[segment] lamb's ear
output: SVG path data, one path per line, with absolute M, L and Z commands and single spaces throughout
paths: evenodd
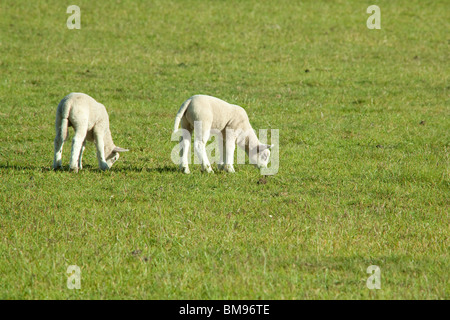
M 270 149 L 274 147 L 274 145 L 260 144 L 259 146 L 258 144 L 257 151 L 260 152 L 261 152 L 267 149 Z
M 114 147 L 113 152 L 126 152 L 130 150 L 119 147 L 115 146 L 115 149 Z

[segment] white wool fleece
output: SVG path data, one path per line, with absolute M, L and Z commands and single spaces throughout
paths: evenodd
M 212 172 L 211 166 L 206 153 L 206 144 L 211 134 L 211 130 L 222 133 L 218 143 L 220 155 L 219 169 L 229 172 L 234 172 L 233 164 L 234 158 L 234 152 L 236 143 L 249 154 L 250 162 L 260 167 L 267 167 L 270 155 L 270 149 L 274 146 L 261 143 L 257 137 L 250 123 L 246 112 L 242 107 L 228 103 L 220 99 L 211 96 L 203 95 L 194 95 L 182 104 L 175 118 L 174 132 L 178 131 L 179 125 L 185 130 L 192 134 L 194 127 L 202 132 L 195 132 L 194 143 L 194 148 L 197 153 L 202 164 L 202 171 Z M 180 169 L 185 173 L 189 173 L 188 162 L 188 152 L 190 144 L 190 137 L 184 136 L 180 138 L 181 155 Z M 198 123 L 201 127 L 197 128 Z
M 119 157 L 119 152 L 124 152 L 129 150 L 114 146 L 109 127 L 109 118 L 106 109 L 103 104 L 99 103 L 91 97 L 83 93 L 71 93 L 60 101 L 57 109 L 55 125 L 56 135 L 54 142 L 54 156 L 53 167 L 55 170 L 62 167 L 62 147 L 68 135 L 68 127 L 73 126 L 75 135 L 72 141 L 72 148 L 69 168 L 77 173 L 82 167 L 82 155 L 85 148 L 86 140 L 96 143 L 97 157 L 100 169 L 105 170 L 110 169 L 113 164 Z

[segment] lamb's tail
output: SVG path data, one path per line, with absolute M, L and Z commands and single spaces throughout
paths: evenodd
M 181 106 L 176 116 L 175 121 L 174 128 L 174 132 L 177 132 L 182 118 L 186 110 L 190 104 L 192 100 L 192 98 L 190 98 L 184 102 Z
M 67 138 L 68 134 L 68 119 L 61 119 L 60 132 L 60 136 L 64 142 Z
M 69 120 L 68 121 L 70 111 L 72 106 L 72 99 L 68 98 L 68 96 L 62 99 L 57 108 L 55 127 L 56 131 L 56 136 L 64 142 L 67 138 L 68 134 Z

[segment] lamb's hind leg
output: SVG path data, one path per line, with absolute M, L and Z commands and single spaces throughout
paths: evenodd
M 210 164 L 206 151 L 206 144 L 209 138 L 210 134 L 210 126 L 208 127 L 202 128 L 201 132 L 195 135 L 194 143 L 194 147 L 201 162 L 201 170 L 210 173 L 214 172 L 213 171 Z
M 57 116 L 56 124 L 55 126 L 56 132 L 56 136 L 54 142 L 54 152 L 53 169 L 56 170 L 62 168 L 62 153 L 63 145 L 67 135 L 68 120 L 66 119 L 61 119 Z
M 56 170 L 61 169 L 62 167 L 62 152 L 64 141 L 64 140 L 57 132 L 57 134 L 54 141 L 54 152 L 53 169 Z
M 190 153 L 189 152 L 191 141 L 191 135 L 193 130 L 185 118 L 183 118 L 182 121 L 181 126 L 183 130 L 183 134 L 180 138 L 180 169 L 183 173 L 188 174 L 190 173 L 189 166 L 189 157 Z
M 81 150 L 82 150 L 84 142 L 86 137 L 87 127 L 82 126 L 75 128 L 75 135 L 72 141 L 72 147 L 70 163 L 69 168 L 75 172 L 76 172 L 80 169 L 78 165 L 79 163 Z

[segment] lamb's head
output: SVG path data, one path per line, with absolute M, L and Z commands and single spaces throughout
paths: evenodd
M 270 159 L 270 149 L 275 145 L 259 144 L 255 149 L 257 150 L 252 150 L 249 155 L 250 163 L 255 165 L 256 167 L 261 168 L 267 168 L 268 163 Z
M 109 168 L 111 168 L 114 163 L 119 159 L 121 151 L 122 152 L 126 152 L 130 150 L 126 149 L 125 149 L 115 146 L 112 150 L 109 155 L 106 156 L 106 162 Z

